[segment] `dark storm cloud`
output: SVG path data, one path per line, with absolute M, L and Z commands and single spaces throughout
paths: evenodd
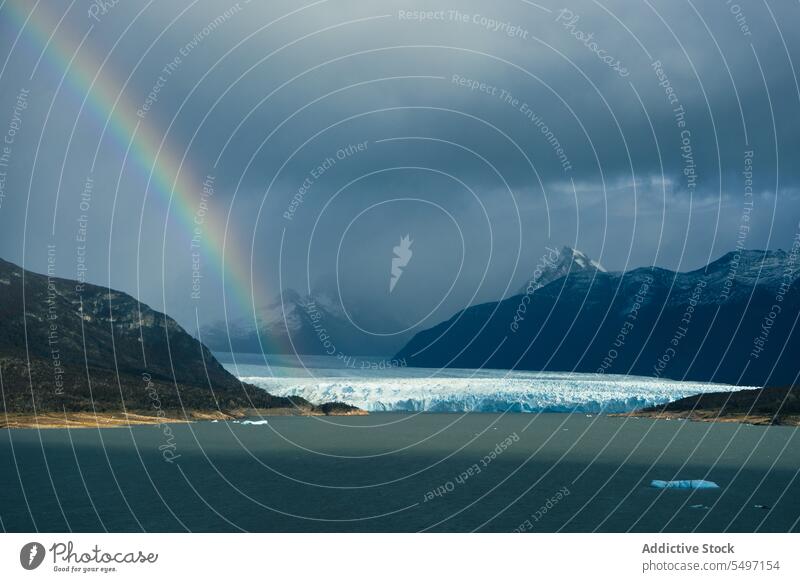
M 746 15 L 751 36 L 745 36 L 727 6 L 698 8 L 699 17 L 690 4 L 660 3 L 651 8 L 611 2 L 604 10 L 590 2 L 572 5 L 568 14 L 546 13 L 520 2 L 460 4 L 457 11 L 469 21 L 461 22 L 448 5 L 402 3 L 336 4 L 336 8 L 309 9 L 265 30 L 231 53 L 195 91 L 193 108 L 183 112 L 187 133 L 224 91 L 228 92 L 207 121 L 209 135 L 197 144 L 213 158 L 247 112 L 248 124 L 239 128 L 225 152 L 233 168 L 243 164 L 272 129 L 303 105 L 336 91 L 291 119 L 272 138 L 251 179 L 262 180 L 311 135 L 346 117 L 394 107 L 440 107 L 433 115 L 420 109 L 399 110 L 360 118 L 375 136 L 389 136 L 413 129 L 461 143 L 497 139 L 493 129 L 440 109 L 455 109 L 493 123 L 542 159 L 541 174 L 552 180 L 564 175 L 548 159 L 549 145 L 525 118 L 524 113 L 499 97 L 452 83 L 453 74 L 477 81 L 528 104 L 570 150 L 574 176 L 599 176 L 598 158 L 604 173 L 630 173 L 631 159 L 637 172 L 661 172 L 650 123 L 654 126 L 667 171 L 673 175 L 683 169 L 675 148 L 676 121 L 651 63 L 658 59 L 686 112 L 686 119 L 695 136 L 694 151 L 704 186 L 715 188 L 718 182 L 718 158 L 739 160 L 744 143 L 743 115 L 750 143 L 770 155 L 774 140 L 770 104 L 776 119 L 780 148 L 789 160 L 797 147 L 796 116 L 791 116 L 798 98 L 788 57 L 767 9 L 752 7 Z M 216 57 L 281 12 L 270 8 L 259 18 L 231 20 L 222 35 L 208 39 Z M 620 78 L 572 33 L 590 34 L 602 51 L 623 61 L 629 75 Z M 523 30 L 525 39 L 493 31 L 471 18 L 482 16 Z M 530 183 L 530 171 L 513 158 L 503 169 L 515 185 Z M 176 37 L 189 38 L 209 12 L 181 22 Z M 441 10 L 440 20 L 418 21 L 399 15 L 426 8 Z M 365 134 L 358 120 L 339 125 L 339 133 Z M 315 142 L 325 144 L 336 131 L 328 130 Z M 273 52 L 272 56 L 239 79 L 239 75 Z M 444 79 L 384 79 L 426 75 Z M 175 111 L 163 105 L 161 113 L 168 120 Z M 451 152 L 444 148 L 437 154 L 447 161 Z M 187 69 L 186 75 L 197 80 L 198 71 Z M 397 159 L 395 150 L 383 159 Z M 437 45 L 428 49 L 411 45 Z
M 787 3 L 599 2 L 509 2 L 385 2 L 259 3 L 211 1 L 159 4 L 142 11 L 145 2 L 121 2 L 97 21 L 87 17 L 85 6 L 69 14 L 63 26 L 82 31 L 94 24 L 85 48 L 108 60 L 107 69 L 133 103 L 145 104 L 165 66 L 181 55 L 181 64 L 164 79 L 142 122 L 157 127 L 187 160 L 187 172 L 217 175 L 217 193 L 212 210 L 220 218 L 231 212 L 232 236 L 255 251 L 252 267 L 268 288 L 330 286 L 339 271 L 341 292 L 362 302 L 386 292 L 386 261 L 399 237 L 411 232 L 417 240 L 418 258 L 405 277 L 420 293 L 396 308 L 411 317 L 437 302 L 457 275 L 458 283 L 442 309 L 443 315 L 471 300 L 490 299 L 519 286 L 548 244 L 578 246 L 615 269 L 653 263 L 668 267 L 695 268 L 735 246 L 743 213 L 743 169 L 746 152 L 753 151 L 755 201 L 746 247 L 786 247 L 796 231 L 798 211 L 798 89 L 793 64 L 800 54 L 786 23 L 797 21 L 798 7 Z M 105 254 L 134 256 L 139 243 L 146 254 L 185 253 L 184 234 L 165 225 L 158 206 L 146 205 L 140 243 L 137 225 L 111 224 L 112 199 L 97 197 L 93 227 L 98 281 L 108 277 Z M 80 96 L 66 94 L 59 100 L 37 168 L 37 192 L 43 203 L 29 210 L 29 240 L 48 239 L 53 209 L 53 175 L 60 174 L 65 143 Z M 158 304 L 163 294 L 186 321 L 194 315 L 178 298 L 190 274 L 186 261 L 178 261 L 164 282 L 159 274 L 145 274 L 144 294 Z M 27 79 L 38 54 L 35 43 L 20 43 L 4 74 L 0 112 L 10 113 L 16 88 Z M 17 200 L 2 208 L 4 255 L 20 259 L 25 206 Z M 132 173 L 122 182 L 116 213 L 140 214 L 144 176 Z M 114 188 L 123 150 L 112 146 L 103 150 L 98 188 Z M 313 173 L 343 147 L 366 142 L 366 150 L 343 158 L 315 178 L 298 204 L 297 193 Z M 76 191 L 86 178 L 82 150 L 72 148 L 65 178 Z M 34 128 L 15 154 L 23 175 L 14 183 L 27 190 L 24 172 L 38 137 Z M 47 97 L 58 83 L 59 71 L 50 69 L 32 81 L 33 90 Z M 130 290 L 138 285 L 134 270 L 113 268 L 116 284 Z M 86 144 L 98 139 L 98 122 L 89 116 L 77 130 Z M 41 124 L 49 100 L 32 105 L 30 128 Z M 1 19 L 5 52 L 17 24 Z M 207 305 L 209 314 L 220 314 L 217 294 Z M 57 225 L 62 237 L 71 237 L 72 225 Z M 458 227 L 468 240 L 462 250 Z M 291 220 L 284 216 L 295 200 Z

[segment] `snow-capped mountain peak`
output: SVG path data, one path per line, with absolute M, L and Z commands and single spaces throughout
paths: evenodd
M 567 246 L 563 246 L 560 252 L 562 262 L 574 262 L 573 271 L 577 266 L 582 270 L 594 270 L 602 272 L 606 272 L 606 269 L 598 262 L 591 259 L 583 252 Z
M 584 253 L 568 246 L 564 246 L 559 250 L 552 248 L 547 248 L 545 252 L 535 266 L 533 272 L 529 278 L 519 290 L 517 294 L 524 294 L 529 293 L 567 275 L 582 272 L 608 272 L 601 264 L 591 259 Z

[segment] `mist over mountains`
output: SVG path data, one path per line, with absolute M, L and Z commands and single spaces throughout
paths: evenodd
M 201 328 L 200 339 L 213 350 L 221 352 L 272 353 L 318 355 L 337 355 L 390 356 L 402 348 L 416 333 L 450 316 L 440 315 L 426 326 L 412 325 L 408 313 L 398 311 L 395 305 L 382 296 L 371 299 L 364 293 L 346 307 L 336 291 L 336 286 L 325 280 L 326 285 L 320 285 L 304 295 L 293 289 L 285 289 L 273 300 L 257 310 L 254 317 L 218 321 Z M 548 248 L 534 268 L 530 278 L 517 293 L 522 295 L 532 286 L 539 288 L 571 273 L 604 271 L 603 267 L 579 251 L 566 246 L 560 249 Z
M 274 301 L 259 309 L 254 317 L 237 319 L 230 321 L 219 321 L 201 328 L 200 336 L 203 342 L 215 351 L 225 352 L 303 354 L 336 356 L 340 355 L 387 356 L 400 349 L 414 333 L 403 329 L 407 326 L 389 311 L 372 308 L 357 309 L 354 313 L 347 312 L 339 301 L 322 291 L 302 295 L 293 289 L 285 289 Z

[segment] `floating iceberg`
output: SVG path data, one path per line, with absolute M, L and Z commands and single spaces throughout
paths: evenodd
M 720 487 L 715 482 L 703 480 L 674 480 L 670 481 L 656 480 L 651 480 L 651 487 L 664 489 L 664 488 L 687 489 L 717 489 Z

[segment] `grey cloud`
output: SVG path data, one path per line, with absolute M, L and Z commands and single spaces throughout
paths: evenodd
M 410 319 L 442 296 L 460 259 L 460 242 L 432 206 L 408 202 L 356 228 L 357 238 L 341 238 L 351 219 L 370 205 L 396 198 L 422 198 L 449 211 L 468 236 L 464 268 L 452 293 L 440 309 L 442 318 L 466 302 L 492 299 L 525 278 L 546 244 L 575 244 L 614 269 L 656 262 L 665 267 L 694 268 L 734 247 L 741 213 L 743 157 L 752 148 L 757 196 L 749 247 L 785 247 L 796 230 L 800 93 L 792 66 L 800 52 L 787 24 L 797 19 L 798 6 L 782 3 L 742 4 L 738 20 L 726 3 L 654 2 L 541 2 L 550 13 L 526 2 L 328 2 L 302 9 L 295 2 L 243 3 L 200 1 L 171 23 L 190 3 L 153 4 L 124 32 L 146 3 L 125 1 L 94 23 L 82 10 L 69 14 L 63 26 L 79 35 L 94 24 L 85 48 L 99 61 L 110 53 L 107 74 L 119 85 L 129 78 L 124 97 L 133 103 L 144 103 L 164 66 L 184 51 L 180 66 L 167 78 L 142 124 L 161 133 L 171 124 L 167 142 L 187 158 L 186 170 L 197 181 L 212 170 L 219 180 L 211 211 L 218 220 L 230 214 L 233 245 L 244 249 L 262 289 L 303 288 L 342 275 L 343 294 L 363 304 L 385 292 L 385 263 L 397 238 L 409 232 L 418 240 L 418 260 L 404 277 L 419 293 L 395 306 Z M 91 228 L 92 277 L 141 294 L 193 325 L 194 307 L 182 301 L 191 275 L 184 232 L 152 198 L 144 207 L 143 232 L 137 232 L 146 174 L 134 168 L 126 172 L 116 203 L 112 197 L 125 149 L 111 140 L 101 153 Z M 4 256 L 42 267 L 43 255 L 36 246 L 49 239 L 57 176 L 80 94 L 65 86 L 55 104 L 35 176 L 36 203 L 28 207 L 27 248 L 23 249 L 24 200 L 8 198 L 0 212 Z M 76 200 L 103 121 L 88 111 L 79 121 L 79 146 L 70 149 L 56 237 L 71 256 Z M 61 72 L 46 64 L 31 85 L 36 97 L 26 134 L 15 152 L 14 190 L 24 192 L 40 125 Z M 38 55 L 35 41 L 17 45 L 2 79 L 0 123 L 11 109 L 16 88 L 26 80 Z M 316 179 L 291 222 L 282 216 L 311 171 L 343 146 L 366 141 L 368 151 L 346 158 Z M 202 317 L 220 317 L 222 288 L 217 275 L 208 271 Z M 681 127 L 651 62 L 658 59 L 686 114 L 686 128 Z M 697 187 L 687 180 L 681 129 L 688 129 Z M 443 11 L 444 18 L 422 22 L 398 17 L 418 10 Z M 16 23 L 0 14 L 2 39 L 16 34 Z M 594 48 L 620 62 L 626 76 L 602 62 Z M 454 81 L 454 75 L 485 84 L 473 91 Z M 395 167 L 428 167 L 459 179 L 427 170 L 395 170 L 359 177 Z M 165 256 L 166 274 L 143 266 Z M 262 26 L 296 9 L 295 13 L 258 33 Z M 311 229 L 325 207 L 310 248 Z M 578 32 L 592 35 L 591 42 L 576 39 Z M 73 271 L 71 260 L 62 267 L 66 277 Z M 57 2 L 47 2 L 51 11 L 64 10 Z M 335 192 L 355 180 L 326 207 Z M 345 251 L 337 268 L 339 242 Z M 457 9 L 467 22 L 449 15 Z

